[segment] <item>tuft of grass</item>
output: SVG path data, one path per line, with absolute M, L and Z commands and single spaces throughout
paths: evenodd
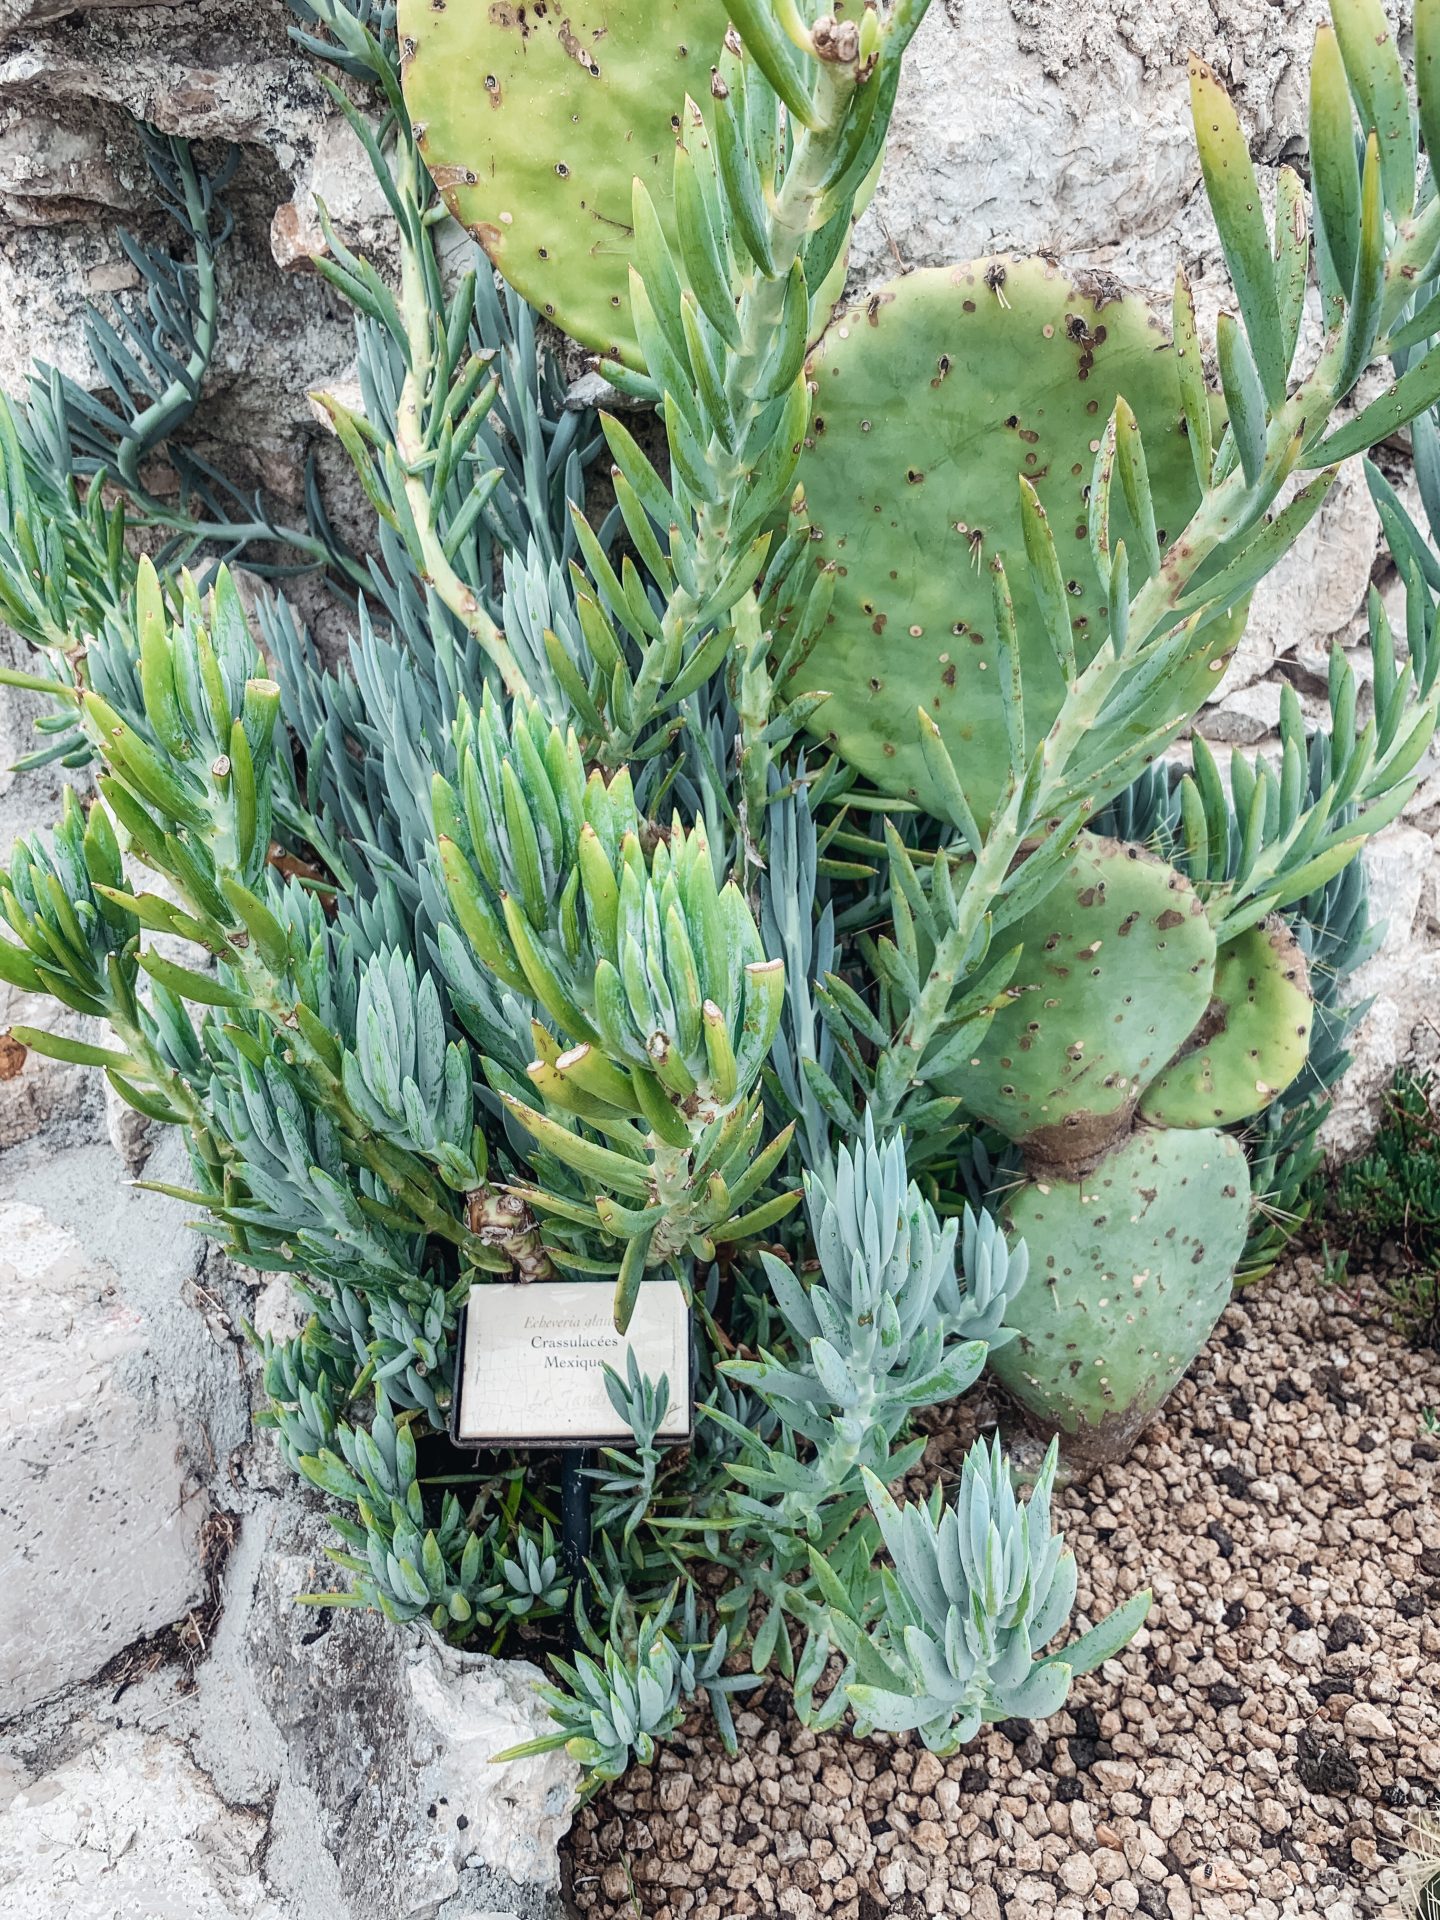
M 1344 1223 L 1349 1246 L 1373 1249 L 1388 1241 L 1397 1249 L 1401 1263 L 1381 1276 L 1396 1328 L 1415 1346 L 1440 1346 L 1440 1115 L 1436 1111 L 1435 1077 L 1428 1071 L 1401 1068 L 1386 1096 L 1380 1127 L 1369 1153 L 1341 1171 L 1330 1208 L 1332 1221 Z M 1326 1246 L 1327 1279 L 1333 1257 Z M 1347 1255 L 1338 1262 L 1341 1275 Z

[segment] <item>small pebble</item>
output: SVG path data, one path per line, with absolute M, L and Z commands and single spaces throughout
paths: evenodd
M 1191 1876 L 1192 1884 L 1203 1892 L 1237 1892 L 1250 1890 L 1250 1878 L 1231 1860 L 1221 1857 L 1203 1862 L 1194 1869 Z
M 1179 1831 L 1186 1819 L 1186 1810 L 1183 1801 L 1176 1797 L 1161 1796 L 1151 1802 L 1149 1822 L 1154 1832 L 1162 1839 L 1168 1839 Z
M 1373 1704 L 1361 1701 L 1350 1707 L 1344 1715 L 1343 1727 L 1346 1734 L 1353 1737 L 1372 1740 L 1394 1740 L 1395 1728 L 1389 1717 Z
M 1097 1873 L 1088 1856 L 1081 1854 L 1073 1854 L 1063 1861 L 1059 1868 L 1059 1877 L 1063 1885 L 1071 1892 L 1082 1895 L 1090 1893 L 1096 1885 Z

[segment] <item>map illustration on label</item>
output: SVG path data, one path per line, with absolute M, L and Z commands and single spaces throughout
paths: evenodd
M 683 1441 L 691 1431 L 690 1316 L 682 1290 L 674 1280 L 644 1281 L 626 1335 L 613 1327 L 613 1289 L 591 1281 L 476 1285 L 469 1294 L 457 1374 L 458 1405 L 453 1422 L 454 1440 L 465 1445 L 624 1442 L 631 1435 L 606 1394 L 605 1364 L 626 1377 L 628 1351 L 633 1351 L 641 1372 L 653 1381 L 669 1379 L 669 1404 L 658 1439 Z

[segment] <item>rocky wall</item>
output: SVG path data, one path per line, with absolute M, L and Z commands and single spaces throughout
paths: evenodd
M 461 1920 L 547 1911 L 570 1791 L 564 1762 L 496 1772 L 485 1757 L 536 1720 L 520 1670 L 481 1662 L 457 1672 L 434 1647 L 363 1616 L 296 1609 L 292 1596 L 325 1581 L 324 1520 L 250 1423 L 255 1382 L 237 1328 L 285 1312 L 278 1288 L 259 1295 L 185 1227 L 182 1210 L 129 1184 L 133 1173 L 175 1177 L 174 1152 L 108 1109 L 90 1076 L 0 1043 L 0 1297 L 15 1340 L 0 1452 L 0 1915 L 62 1910 L 83 1920 L 170 1913 L 265 1920 Z M 235 478 L 295 507 L 320 433 L 304 393 L 352 375 L 349 319 L 314 271 L 317 191 L 353 244 L 384 248 L 382 209 L 361 154 L 294 46 L 281 0 L 66 6 L 62 0 L 0 0 L 0 385 L 17 391 L 36 353 L 85 378 L 81 302 L 135 285 L 118 232 L 160 233 L 134 119 L 205 142 L 239 144 L 235 234 L 223 257 L 224 322 L 203 420 L 204 450 Z M 1234 85 L 1265 176 L 1302 151 L 1306 49 L 1322 0 L 1071 0 L 937 0 L 913 50 L 884 180 L 854 250 L 857 285 L 904 268 L 1012 246 L 1103 267 L 1162 293 L 1182 260 L 1212 314 L 1221 284 L 1189 134 L 1183 51 L 1201 51 Z M 1258 593 L 1244 648 L 1201 724 L 1218 749 L 1264 747 L 1286 682 L 1318 714 L 1329 646 L 1362 641 L 1367 589 L 1393 590 L 1359 475 L 1346 477 L 1283 570 Z M 1409 816 L 1376 843 L 1369 868 L 1390 938 L 1357 985 L 1373 1001 L 1330 1133 L 1337 1150 L 1356 1146 L 1396 1060 L 1429 1044 L 1440 966 L 1436 861 L 1440 775 L 1429 769 Z M 55 814 L 58 776 L 0 772 L 0 847 Z M 0 692 L 0 767 L 27 750 L 32 709 L 26 697 Z M 0 1031 L 36 1012 L 0 988 Z
M 496 1767 L 489 1756 L 545 1730 L 528 1664 L 457 1656 L 423 1632 L 396 1633 L 377 1615 L 300 1607 L 296 1597 L 340 1584 L 324 1548 L 335 1540 L 324 1511 L 251 1424 L 257 1382 L 239 1330 L 242 1319 L 273 1329 L 289 1309 L 278 1286 L 261 1293 L 188 1228 L 182 1208 L 134 1186 L 105 1132 L 104 1115 L 57 1117 L 0 1157 L 0 1299 L 11 1344 L 0 1453 L 0 1916 L 64 1915 L 66 1920 L 463 1920 L 554 1920 L 559 1844 L 573 1805 L 573 1769 L 563 1754 Z M 164 1139 L 147 1158 L 147 1178 L 184 1178 L 176 1141 Z

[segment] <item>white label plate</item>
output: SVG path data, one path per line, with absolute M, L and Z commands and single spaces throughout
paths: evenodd
M 691 1432 L 690 1317 L 681 1287 L 673 1280 L 643 1282 L 627 1334 L 617 1334 L 613 1322 L 613 1289 L 602 1282 L 548 1282 L 476 1285 L 470 1290 L 457 1372 L 459 1395 L 451 1432 L 456 1443 L 475 1445 L 575 1445 L 628 1440 L 631 1433 L 609 1402 L 603 1369 L 606 1363 L 626 1378 L 628 1351 L 633 1350 L 642 1373 L 657 1382 L 663 1373 L 669 1381 L 669 1405 L 658 1438 L 683 1442 Z

